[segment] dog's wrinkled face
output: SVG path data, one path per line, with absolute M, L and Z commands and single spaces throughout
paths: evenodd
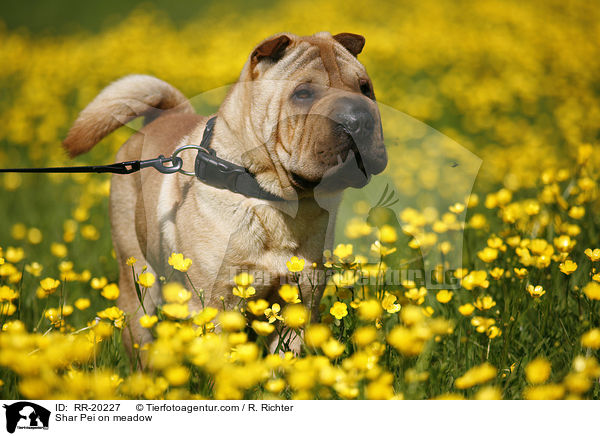
M 255 131 L 262 131 L 274 144 L 274 151 L 292 185 L 299 191 L 308 191 L 319 185 L 329 190 L 338 190 L 347 187 L 362 187 L 368 182 L 371 175 L 381 173 L 387 164 L 380 117 L 371 82 L 364 67 L 356 58 L 365 43 L 362 36 L 350 34 L 331 35 L 327 33 L 320 33 L 310 37 L 299 37 L 287 34 L 276 36 L 260 44 L 251 56 L 249 65 L 252 83 L 252 109 L 248 115 Z

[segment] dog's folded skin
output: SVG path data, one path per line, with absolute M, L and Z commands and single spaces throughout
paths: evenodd
M 293 255 L 305 259 L 307 267 L 314 263 L 321 267 L 323 248 L 332 241 L 335 213 L 341 191 L 348 186 L 364 186 L 372 175 L 383 170 L 387 162 L 379 114 L 368 75 L 356 57 L 364 45 L 364 38 L 357 35 L 320 33 L 309 37 L 281 34 L 265 40 L 252 52 L 240 76 L 218 111 L 211 145 L 219 157 L 243 166 L 253 173 L 264 189 L 294 203 L 293 213 L 280 204 L 214 188 L 180 173 L 168 175 L 149 170 L 130 175 L 113 175 L 110 208 L 113 241 L 120 268 L 120 307 L 134 317 L 130 322 L 133 337 L 124 335 L 129 346 L 151 340 L 151 334 L 139 325 L 140 313 L 131 272 L 125 260 L 132 255 L 153 274 L 169 276 L 171 268 L 166 261 L 172 252 L 183 253 L 194 261 L 188 272 L 193 283 L 204 290 L 206 304 L 219 308 L 223 297 L 226 307 L 233 307 L 238 299 L 232 293 L 232 277 L 243 270 L 256 274 L 256 297 L 281 303 L 277 291 L 288 278 L 286 263 Z M 125 77 L 108 86 L 83 110 L 63 144 L 72 157 L 87 151 L 104 136 L 135 117 L 144 116 L 154 119 L 126 142 L 115 157 L 117 161 L 147 159 L 162 155 L 169 156 L 178 146 L 200 143 L 207 118 L 195 114 L 190 103 L 178 90 L 157 78 L 137 75 Z M 302 299 L 308 305 L 312 301 L 313 320 L 318 318 L 318 306 L 324 286 L 322 282 L 311 299 L 309 283 L 301 283 Z M 146 310 L 153 311 L 152 303 L 161 302 L 158 283 L 145 301 Z M 193 165 L 194 151 L 181 153 L 187 170 Z M 200 302 L 192 299 L 190 310 L 200 310 Z M 185 277 L 173 277 L 185 284 Z

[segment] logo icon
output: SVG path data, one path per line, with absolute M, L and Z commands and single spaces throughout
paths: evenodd
M 31 402 L 22 401 L 7 405 L 2 405 L 6 410 L 6 428 L 9 433 L 14 433 L 16 428 L 23 429 L 48 429 L 50 416 L 51 412 L 43 407 Z

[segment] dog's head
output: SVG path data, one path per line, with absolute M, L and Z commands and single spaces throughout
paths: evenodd
M 267 147 L 267 153 L 257 154 L 275 161 L 281 169 L 275 175 L 283 185 L 291 186 L 300 192 L 309 191 L 319 184 L 330 190 L 364 186 L 372 175 L 383 171 L 387 163 L 380 117 L 371 81 L 364 66 L 356 59 L 366 42 L 362 36 L 346 33 L 333 36 L 324 32 L 306 37 L 289 34 L 280 34 L 264 40 L 252 51 L 237 86 L 245 88 L 242 94 L 239 89 L 230 94 L 228 103 L 236 105 L 231 99 L 245 100 L 250 105 L 235 114 L 244 123 L 238 124 L 239 136 L 253 135 Z M 260 166 L 254 162 L 244 162 L 260 172 L 270 167 L 265 160 Z

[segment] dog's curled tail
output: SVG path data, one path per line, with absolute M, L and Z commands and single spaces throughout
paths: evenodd
M 186 113 L 194 113 L 194 109 L 189 101 L 181 92 L 171 85 L 157 78 L 146 75 L 129 75 L 112 83 L 100 92 L 96 97 L 81 113 L 69 131 L 67 137 L 62 143 L 71 157 L 87 152 L 103 138 L 113 131 L 135 118 L 143 116 L 151 120 L 158 117 L 163 111 Z

